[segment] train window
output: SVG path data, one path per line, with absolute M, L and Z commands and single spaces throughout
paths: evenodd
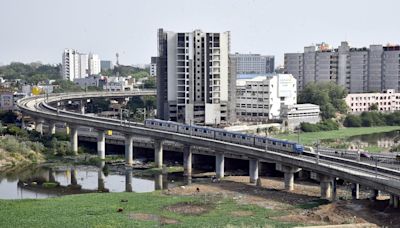
M 245 136 L 242 136 L 242 139 L 245 139 Z
M 196 127 L 194 130 L 197 132 L 197 131 Z
M 273 145 L 276 145 L 276 142 L 272 142 Z
M 266 144 L 266 140 L 262 140 L 264 144 L 265 142 Z
M 187 128 L 186 126 L 186 130 L 189 130 L 188 126 Z
M 226 136 L 226 133 L 223 133 L 223 136 Z

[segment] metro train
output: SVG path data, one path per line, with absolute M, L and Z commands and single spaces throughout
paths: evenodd
M 219 140 L 227 142 L 234 143 L 251 146 L 264 149 L 267 147 L 268 150 L 277 151 L 279 152 L 284 151 L 289 153 L 300 154 L 304 153 L 304 146 L 297 143 L 278 139 L 270 138 L 254 135 L 228 131 L 220 129 L 213 128 L 194 125 L 188 125 L 180 123 L 170 121 L 166 121 L 157 119 L 145 119 L 145 126 L 153 129 L 164 130 L 188 135 L 197 136 L 213 139 Z

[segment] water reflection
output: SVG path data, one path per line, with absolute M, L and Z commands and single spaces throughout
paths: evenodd
M 48 168 L 40 167 L 24 168 L 21 172 L 5 173 L 0 173 L 0 199 L 13 199 L 36 198 L 43 198 L 54 197 L 66 194 L 71 194 L 91 192 L 143 192 L 150 192 L 155 190 L 156 188 L 163 189 L 167 188 L 169 182 L 162 175 L 157 177 L 155 182 L 154 180 L 134 177 L 132 169 L 130 168 L 120 172 L 109 172 L 103 161 L 98 167 L 88 166 L 66 167 L 56 167 Z M 51 182 L 58 183 L 59 187 L 51 189 L 43 188 L 42 183 Z

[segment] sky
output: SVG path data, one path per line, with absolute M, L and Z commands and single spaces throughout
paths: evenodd
M 400 44 L 400 12 L 400 1 L 396 0 L 280 0 L 114 0 L 0 0 L 0 64 L 7 64 L 14 61 L 27 63 L 37 61 L 53 64 L 60 63 L 63 50 L 67 48 L 73 48 L 85 53 L 93 52 L 99 54 L 101 59 L 115 61 L 115 53 L 119 52 L 121 64 L 142 64 L 150 62 L 150 56 L 157 56 L 157 28 L 163 28 L 168 31 L 186 32 L 198 29 L 208 32 L 216 32 L 231 31 L 231 53 L 256 53 L 268 55 L 275 55 L 276 65 L 283 63 L 284 52 L 303 52 L 304 46 L 325 42 L 335 47 L 345 40 L 355 47 L 363 47 L 372 44 Z

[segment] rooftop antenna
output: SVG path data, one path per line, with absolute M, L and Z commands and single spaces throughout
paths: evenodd
M 117 68 L 115 72 L 117 77 L 119 77 L 120 72 L 119 57 L 119 53 L 116 53 L 116 68 Z

